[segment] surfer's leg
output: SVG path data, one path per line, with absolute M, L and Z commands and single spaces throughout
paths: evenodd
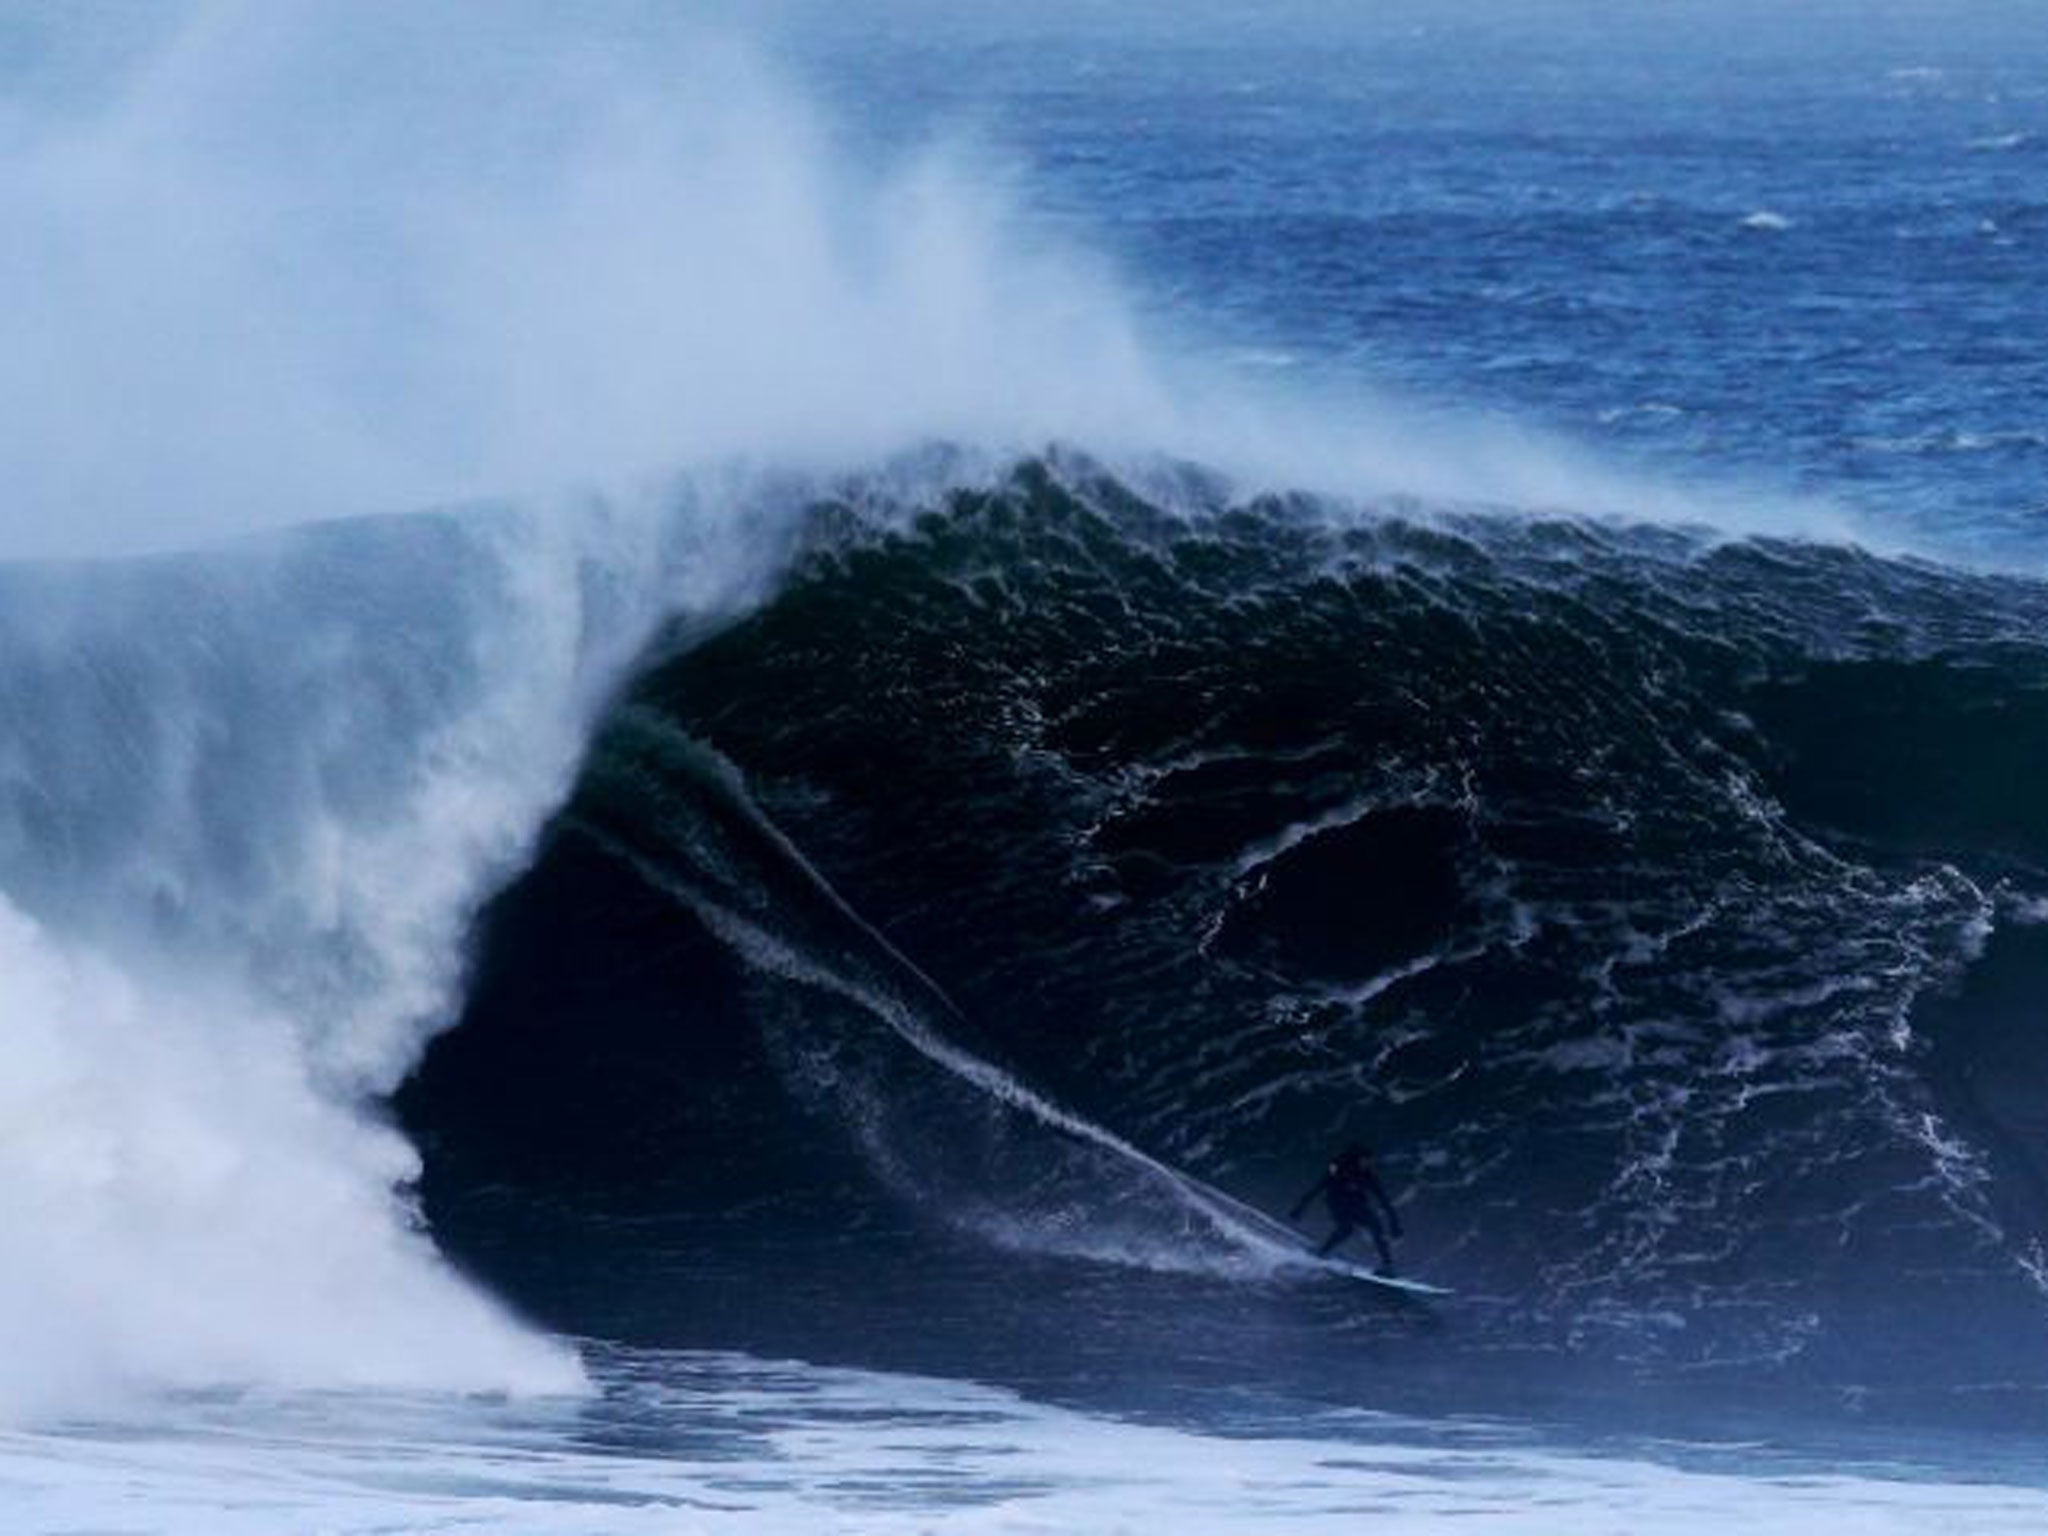
M 1378 1252 L 1381 1272 L 1391 1275 L 1395 1272 L 1395 1264 L 1384 1226 L 1375 1213 L 1366 1212 L 1363 1222 Z
M 1331 1234 L 1316 1251 L 1316 1257 L 1326 1257 L 1341 1243 L 1353 1234 L 1357 1229 L 1355 1223 L 1347 1219 L 1340 1219 Z

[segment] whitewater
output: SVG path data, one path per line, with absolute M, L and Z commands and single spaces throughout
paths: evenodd
M 12 1530 L 638 1530 L 1577 1529 L 2036 1530 L 2048 1508 L 2033 1438 L 2048 1419 L 2048 1187 L 2031 1008 L 2048 969 L 2048 819 L 2037 805 L 2048 647 L 2025 269 L 2041 236 L 2039 95 L 1996 8 L 1956 35 L 1900 3 L 1844 51 L 1736 8 L 1600 41 L 1549 8 L 1373 18 L 1061 6 L 1002 22 L 894 4 L 861 21 L 803 5 L 733 8 L 89 5 L 0 26 L 0 550 L 0 1523 Z M 1340 1137 L 1377 1139 L 1414 1230 L 1403 1259 L 1461 1292 L 1442 1309 L 1370 1300 L 1305 1268 L 1279 1215 Z M 1700 86 L 1693 52 L 1746 65 L 1737 84 Z

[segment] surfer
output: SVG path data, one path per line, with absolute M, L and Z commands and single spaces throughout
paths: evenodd
M 1324 1257 L 1361 1228 L 1369 1233 L 1378 1251 L 1381 1272 L 1391 1275 L 1396 1271 L 1388 1238 L 1402 1236 L 1401 1221 L 1370 1163 L 1370 1151 L 1356 1140 L 1339 1151 L 1317 1182 L 1302 1196 L 1289 1215 L 1296 1221 L 1320 1193 L 1336 1226 L 1317 1251 L 1317 1257 Z M 1384 1211 L 1384 1226 L 1379 1216 Z

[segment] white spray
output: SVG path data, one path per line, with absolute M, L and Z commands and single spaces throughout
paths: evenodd
M 666 7 L 263 3 L 77 7 L 22 21 L 28 62 L 0 125 L 0 549 L 14 557 L 170 550 L 231 533 L 490 494 L 572 515 L 491 513 L 301 534 L 200 559 L 0 570 L 0 1348 L 0 1414 L 89 1402 L 110 1384 L 246 1379 L 536 1387 L 573 1385 L 574 1362 L 514 1327 L 441 1269 L 396 1197 L 414 1153 L 360 1108 L 392 1085 L 454 1004 L 468 914 L 517 861 L 572 774 L 592 715 L 649 628 L 666 610 L 741 602 L 779 548 L 775 523 L 721 522 L 737 498 L 707 493 L 664 520 L 615 511 L 669 499 L 678 465 L 840 469 L 936 437 L 1000 453 L 1072 437 L 1097 452 L 1157 450 L 1348 489 L 1618 501 L 1537 446 L 1438 453 L 1392 418 L 1268 413 L 1138 335 L 1110 277 L 1017 219 L 989 157 L 939 151 L 878 171 L 835 155 L 819 122 L 744 51 L 676 23 Z

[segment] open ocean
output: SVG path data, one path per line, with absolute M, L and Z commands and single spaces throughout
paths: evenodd
M 0 1532 L 455 1532 L 2040 1532 L 2048 1509 L 2048 16 L 2021 2 L 1170 4 L 264 4 L 95 0 L 0 13 Z M 1402 1213 L 1401 1270 L 1454 1293 L 1416 1300 L 1313 1267 L 1284 1217 L 1337 1145 L 1365 1139 Z

